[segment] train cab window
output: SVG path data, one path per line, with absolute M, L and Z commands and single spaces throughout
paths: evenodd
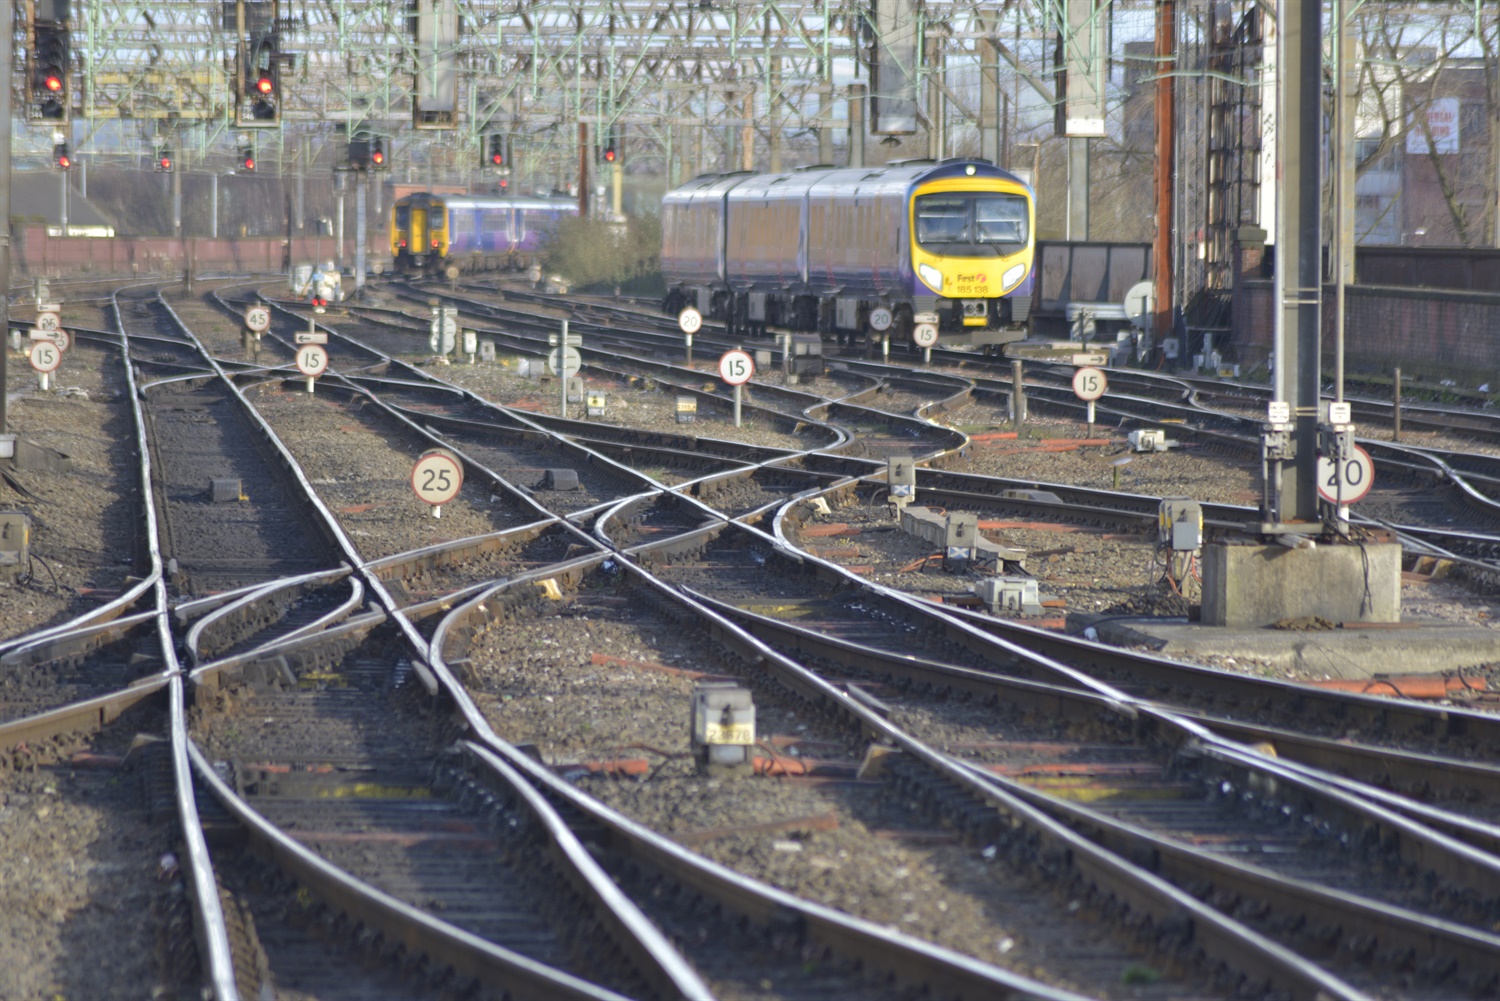
M 1024 246 L 1028 241 L 1028 206 L 1025 197 L 1010 195 L 986 196 L 982 195 L 975 198 L 975 217 L 976 243 Z
M 916 203 L 917 235 L 918 243 L 929 250 L 953 244 L 967 244 L 972 243 L 970 225 L 973 199 L 966 195 L 929 195 L 919 197 Z
M 397 229 L 404 230 L 409 229 L 411 211 L 409 206 L 397 206 L 395 213 L 395 225 Z
M 429 215 L 429 228 L 435 230 L 444 228 L 444 219 L 446 214 L 443 210 L 435 208 Z
M 962 193 L 919 196 L 916 201 L 917 241 L 924 248 L 932 252 L 974 256 L 1013 253 L 1029 241 L 1028 201 L 1020 195 Z

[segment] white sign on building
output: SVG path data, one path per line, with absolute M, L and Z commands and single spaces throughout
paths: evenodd
M 1460 101 L 1459 97 L 1445 97 L 1432 100 L 1426 108 L 1426 132 L 1420 122 L 1413 119 L 1407 133 L 1407 154 L 1427 154 L 1430 150 L 1428 139 L 1429 133 L 1431 138 L 1431 150 L 1439 154 L 1458 154 L 1460 150 L 1460 132 L 1459 127 Z

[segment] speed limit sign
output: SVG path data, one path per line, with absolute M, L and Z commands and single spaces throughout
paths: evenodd
M 1072 381 L 1072 387 L 1077 397 L 1081 400 L 1090 402 L 1097 400 L 1103 396 L 1107 389 L 1107 380 L 1104 372 L 1100 369 L 1089 367 L 1084 367 L 1075 371 Z
M 939 331 L 936 325 L 928 323 L 919 323 L 914 326 L 912 332 L 912 340 L 919 348 L 931 348 L 937 344 L 939 336 Z
M 1363 499 L 1370 490 L 1373 483 L 1374 468 L 1372 459 L 1362 447 L 1355 445 L 1351 456 L 1336 465 L 1330 457 L 1319 456 L 1317 466 L 1317 486 L 1320 497 L 1329 503 L 1349 505 Z
M 732 386 L 738 386 L 748 382 L 754 375 L 754 363 L 752 358 L 746 351 L 735 349 L 722 354 L 719 364 L 719 372 L 724 382 Z
M 685 307 L 678 315 L 678 324 L 681 331 L 686 334 L 691 335 L 697 332 L 702 327 L 702 315 L 695 307 Z
M 49 333 L 54 332 L 60 328 L 60 316 L 57 312 L 49 311 L 43 311 L 38 313 L 35 321 L 37 329 Z
M 868 321 L 871 328 L 878 332 L 883 332 L 889 329 L 893 322 L 893 316 L 890 309 L 883 307 L 876 307 L 870 311 Z
M 306 344 L 298 349 L 296 357 L 296 366 L 303 375 L 310 377 L 320 376 L 327 368 L 329 359 L 327 350 L 324 346 L 315 344 Z
M 60 351 L 67 352 L 71 346 L 71 334 L 63 328 L 60 327 L 50 333 L 50 338 L 58 347 Z
M 263 306 L 251 306 L 244 315 L 244 323 L 246 328 L 256 333 L 263 333 L 270 327 L 270 316 L 269 309 Z
M 53 372 L 60 366 L 62 359 L 62 353 L 57 344 L 50 340 L 40 340 L 32 343 L 30 350 L 30 364 L 37 372 L 45 374 Z
M 423 454 L 413 467 L 410 480 L 413 491 L 419 499 L 435 507 L 448 503 L 456 497 L 463 484 L 463 465 L 455 454 L 445 449 L 433 449 Z

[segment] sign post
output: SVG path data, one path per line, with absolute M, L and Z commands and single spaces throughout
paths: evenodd
M 754 373 L 754 362 L 752 357 L 741 349 L 737 348 L 725 353 L 719 361 L 719 372 L 724 382 L 734 387 L 734 401 L 733 416 L 735 428 L 741 426 L 742 386 L 751 379 Z
M 262 334 L 269 328 L 271 318 L 269 309 L 261 305 L 256 305 L 248 308 L 244 315 L 244 328 L 243 345 L 244 351 L 247 356 L 258 354 L 259 347 Z
M 689 369 L 693 364 L 692 354 L 693 336 L 702 327 L 702 315 L 695 307 L 686 307 L 678 314 L 678 324 L 684 335 L 686 352 L 685 363 Z
M 1088 434 L 1092 436 L 1095 419 L 1095 401 L 1104 395 L 1107 389 L 1107 378 L 1102 370 L 1090 367 L 1084 367 L 1075 371 L 1072 381 L 1072 385 L 1076 396 L 1087 403 L 1087 416 Z
M 62 359 L 62 352 L 54 341 L 49 339 L 33 341 L 30 351 L 30 364 L 38 372 L 39 388 L 43 391 L 50 390 L 50 374 L 60 366 Z
M 913 342 L 922 349 L 923 364 L 930 364 L 932 347 L 937 344 L 939 335 L 938 327 L 931 323 L 920 323 L 913 327 L 912 336 Z
M 578 349 L 581 345 L 581 335 L 568 335 L 568 320 L 564 319 L 561 323 L 561 335 L 549 335 L 548 341 L 553 347 L 547 358 L 548 371 L 558 377 L 560 385 L 560 416 L 566 418 L 568 414 L 567 407 L 568 402 L 567 389 L 568 380 L 581 370 L 581 353 Z
M 455 498 L 462 487 L 464 477 L 463 466 L 457 455 L 447 449 L 430 449 L 420 457 L 413 468 L 410 481 L 413 490 L 419 499 L 432 506 L 434 518 L 441 518 L 441 507 Z
M 329 359 L 327 350 L 323 344 L 309 343 L 301 346 L 298 350 L 296 356 L 296 366 L 301 373 L 307 377 L 307 392 L 311 395 L 314 391 L 315 381 L 327 368 Z

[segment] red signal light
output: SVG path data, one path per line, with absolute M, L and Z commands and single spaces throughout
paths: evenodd
M 382 151 L 378 150 L 373 151 L 371 157 L 372 163 L 377 167 L 382 166 L 385 161 L 385 157 Z
M 161 168 L 165 171 L 171 169 L 172 165 L 172 161 L 168 158 L 163 157 L 160 161 Z
M 256 163 L 253 157 L 246 157 L 243 164 L 245 170 L 251 172 L 255 171 L 256 167 Z
M 66 170 L 71 168 L 72 162 L 69 156 L 65 154 L 63 154 L 58 157 L 58 166 L 62 169 Z
M 269 76 L 262 75 L 257 80 L 255 86 L 256 91 L 263 95 L 270 95 L 274 88 L 274 84 L 272 80 Z
M 60 92 L 63 85 L 61 78 L 54 74 L 50 74 L 45 78 L 44 85 L 47 90 L 54 93 Z
M 605 150 L 604 155 L 605 162 L 613 163 L 616 159 L 616 152 L 614 148 L 610 147 Z
M 490 158 L 492 164 L 498 167 L 504 165 L 504 158 L 502 154 L 498 153 L 493 153 Z

